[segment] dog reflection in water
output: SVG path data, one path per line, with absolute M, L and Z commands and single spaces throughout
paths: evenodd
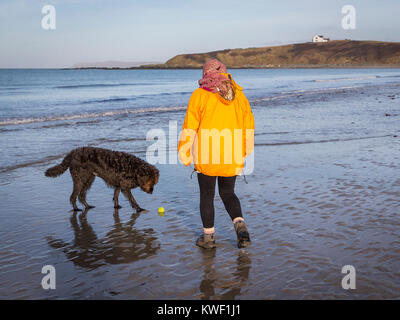
M 129 263 L 149 257 L 155 254 L 160 247 L 160 244 L 154 234 L 153 229 L 136 230 L 133 226 L 140 213 L 132 214 L 131 218 L 127 223 L 122 223 L 119 218 L 118 209 L 114 210 L 114 225 L 104 238 L 98 238 L 91 225 L 88 223 L 86 215 L 88 208 L 84 212 L 77 217 L 78 213 L 74 212 L 70 219 L 71 225 L 74 232 L 74 239 L 70 244 L 60 239 L 47 238 L 48 244 L 52 247 L 63 251 L 66 255 L 68 259 L 78 266 L 91 269 L 95 269 L 103 265 Z

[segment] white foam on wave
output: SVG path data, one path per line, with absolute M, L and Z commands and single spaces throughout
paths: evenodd
M 152 113 L 157 112 L 168 112 L 175 111 L 186 110 L 186 106 L 175 106 L 173 107 L 156 107 L 152 108 L 132 109 L 117 110 L 111 111 L 97 112 L 87 113 L 68 115 L 60 115 L 45 117 L 19 118 L 21 119 L 10 119 L 0 120 L 0 126 L 13 125 L 20 125 L 41 122 L 57 121 L 83 119 L 88 118 L 107 117 L 119 115 L 130 114 Z
M 128 114 L 135 114 L 159 112 L 168 112 L 186 110 L 186 106 L 175 106 L 171 107 L 159 107 L 136 109 L 128 109 L 108 111 L 66 115 L 59 115 L 43 117 L 36 117 L 13 119 L 8 119 L 0 120 L 0 126 L 15 125 L 20 125 L 41 122 L 61 121 L 81 119 L 89 118 L 106 117 Z M 361 85 L 356 86 L 345 86 L 329 88 L 315 89 L 307 89 L 291 91 L 283 91 L 276 95 L 262 98 L 250 99 L 252 103 L 256 102 L 269 101 L 279 99 L 288 98 L 293 96 L 317 94 L 331 91 L 350 90 L 364 87 Z

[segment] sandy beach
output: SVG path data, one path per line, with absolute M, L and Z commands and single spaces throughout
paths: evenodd
M 62 134 L 57 133 L 58 127 L 43 128 L 44 123 L 32 124 L 32 133 L 40 126 L 43 138 L 24 161 L 20 161 L 12 146 L 18 146 L 19 132 L 9 131 L 19 127 L 3 127 L 2 135 L 8 139 L 9 153 L 16 158 L 14 168 L 12 163 L 4 164 L 0 177 L 1 224 L 0 229 L 0 299 L 396 299 L 400 298 L 400 203 L 400 167 L 399 82 L 389 85 L 324 91 L 318 95 L 295 92 L 289 98 L 255 97 L 251 102 L 256 122 L 255 169 L 252 174 L 237 179 L 236 193 L 240 199 L 252 240 L 251 246 L 245 249 L 237 249 L 234 229 L 220 199 L 216 196 L 216 221 L 217 249 L 208 251 L 195 247 L 195 240 L 202 231 L 199 213 L 198 185 L 195 175 L 191 178 L 192 169 L 179 164 L 156 164 L 160 171 L 160 180 L 152 195 L 133 189 L 137 202 L 149 212 L 135 214 L 124 197 L 120 198 L 121 209 L 114 211 L 111 191 L 100 178 L 96 180 L 88 194 L 87 201 L 96 207 L 88 212 L 73 214 L 68 200 L 73 186 L 69 172 L 55 179 L 44 177 L 44 170 L 60 161 L 65 152 L 83 143 L 135 153 L 143 158 L 149 142 L 145 140 L 146 130 L 156 126 L 167 127 L 169 120 L 178 120 L 178 128 L 183 121 L 184 109 L 150 115 L 121 115 L 105 119 L 101 132 L 96 129 L 96 122 L 82 125 L 71 119 Z M 341 272 L 344 265 L 353 265 L 357 273 L 356 290 L 344 290 L 340 284 L 344 276 Z M 41 286 L 43 265 L 54 265 L 56 272 L 56 290 L 44 290 Z M 54 158 L 39 153 L 54 147 Z M 74 142 L 63 148 L 62 141 L 67 138 Z M 162 205 L 166 215 L 160 216 L 156 210 Z M 88 138 L 95 130 L 97 137 Z M 131 129 L 129 137 L 122 133 Z

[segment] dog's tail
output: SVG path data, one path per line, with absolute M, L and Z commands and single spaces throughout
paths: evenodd
M 72 152 L 71 152 L 63 159 L 62 163 L 50 168 L 46 170 L 45 175 L 45 176 L 50 177 L 56 177 L 61 175 L 69 168 L 71 160 L 72 160 Z

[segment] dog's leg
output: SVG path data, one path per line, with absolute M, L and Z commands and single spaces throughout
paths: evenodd
M 121 189 L 118 187 L 116 187 L 114 191 L 114 198 L 113 196 L 114 204 L 114 208 L 118 209 L 122 208 L 121 207 L 118 202 L 118 199 L 120 192 Z
M 70 197 L 70 203 L 72 204 L 74 213 L 75 212 L 78 211 L 83 211 L 77 207 L 76 202 L 77 197 L 81 190 L 83 186 L 82 184 L 82 180 L 80 178 L 79 171 L 79 167 L 73 166 L 70 167 L 70 172 L 73 182 L 73 191 Z
M 90 188 L 95 179 L 95 176 L 93 175 L 89 175 L 87 178 L 86 182 L 84 183 L 82 188 L 79 194 L 78 200 L 85 206 L 86 210 L 93 208 L 95 207 L 90 205 L 86 202 L 86 194 L 87 192 Z
M 83 211 L 77 207 L 76 203 L 76 199 L 79 193 L 80 189 L 80 188 L 76 182 L 74 180 L 73 191 L 70 197 L 70 203 L 71 203 L 73 207 L 73 211 Z
M 132 207 L 132 208 L 136 209 L 137 213 L 138 213 L 145 210 L 141 208 L 140 208 L 136 201 L 135 200 L 129 189 L 122 190 L 123 193 L 128 199 L 129 200 Z

